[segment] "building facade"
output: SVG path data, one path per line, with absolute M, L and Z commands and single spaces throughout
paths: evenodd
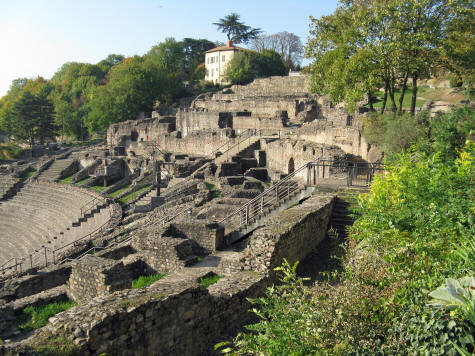
M 215 84 L 225 84 L 226 82 L 224 75 L 225 69 L 227 65 L 230 61 L 236 52 L 244 50 L 243 48 L 237 47 L 232 44 L 232 41 L 228 41 L 226 46 L 217 47 L 207 51 L 205 54 L 205 67 L 206 69 L 205 80 L 213 82 Z

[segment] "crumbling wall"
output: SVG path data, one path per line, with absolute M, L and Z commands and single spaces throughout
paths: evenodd
M 308 162 L 317 160 L 318 159 L 327 159 L 331 160 L 337 157 L 343 157 L 347 154 L 336 146 L 332 146 L 319 143 L 314 143 L 310 141 L 306 141 L 288 138 L 267 143 L 264 147 L 266 154 L 267 167 L 273 170 L 281 172 L 285 174 L 291 173 L 292 170 L 296 170 Z M 299 178 L 306 179 L 306 172 L 303 172 Z
M 72 271 L 68 283 L 70 297 L 78 302 L 85 302 L 97 296 L 103 296 L 115 291 L 130 288 L 132 280 L 131 274 L 124 268 L 124 264 L 120 261 L 87 255 L 82 258 L 72 263 Z

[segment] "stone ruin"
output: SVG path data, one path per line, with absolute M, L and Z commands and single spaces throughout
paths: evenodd
M 247 86 L 233 86 L 216 93 L 199 95 L 187 105 L 162 116 L 155 112 L 144 118 L 111 125 L 107 132 L 107 146 L 63 152 L 53 158 L 29 160 L 6 166 L 0 177 L 3 193 L 0 203 L 0 221 L 14 221 L 15 209 L 25 208 L 25 223 L 21 229 L 7 222 L 0 229 L 9 239 L 0 238 L 0 272 L 0 337 L 6 341 L 0 345 L 0 352 L 35 354 L 33 344 L 59 338 L 71 341 L 84 355 L 109 354 L 197 355 L 211 354 L 215 343 L 231 338 L 253 319 L 247 298 L 261 295 L 265 288 L 276 281 L 275 269 L 285 257 L 290 263 L 305 259 L 325 237 L 341 186 L 350 184 L 348 166 L 354 177 L 364 175 L 370 180 L 375 171 L 373 163 L 381 158 L 381 152 L 365 142 L 360 132 L 363 107 L 352 113 L 308 92 L 308 76 L 259 78 Z M 75 300 L 79 305 L 50 319 L 49 324 L 21 342 L 16 342 L 18 327 L 15 318 L 25 307 L 42 305 L 61 300 Z M 145 288 L 131 289 L 133 279 L 158 273 L 166 276 Z M 206 288 L 200 284 L 200 279 L 220 275 L 218 282 Z M 89 211 L 85 210 L 89 201 L 86 194 L 94 199 Z M 9 248 L 8 240 L 15 241 L 15 248 Z

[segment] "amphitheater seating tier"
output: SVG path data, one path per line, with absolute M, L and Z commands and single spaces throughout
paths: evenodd
M 27 257 L 31 254 L 38 255 L 36 259 L 41 260 L 41 250 L 45 247 L 51 250 L 64 246 L 93 232 L 107 223 L 112 215 L 112 208 L 104 198 L 99 198 L 97 194 L 73 186 L 50 183 L 42 183 L 32 182 L 26 184 L 16 195 L 7 200 L 0 202 L 0 266 L 11 259 Z M 87 214 L 85 219 L 83 213 Z

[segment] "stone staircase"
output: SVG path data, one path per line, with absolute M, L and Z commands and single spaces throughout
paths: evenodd
M 226 229 L 226 243 L 229 245 L 240 239 L 262 224 L 270 217 L 274 216 L 279 213 L 311 195 L 314 191 L 315 187 L 308 184 L 308 173 L 318 161 L 314 161 L 306 164 L 279 181 L 220 221 L 218 222 L 225 225 Z M 307 185 L 302 178 L 302 175 L 307 176 Z
M 353 214 L 350 208 L 353 202 L 353 198 L 352 198 L 347 194 L 343 194 L 339 193 L 336 198 L 329 225 L 329 228 L 334 230 L 338 235 L 339 239 L 345 239 L 348 235 L 348 228 L 353 225 L 354 221 Z
M 63 159 L 58 159 L 54 160 L 52 164 L 46 169 L 38 175 L 37 179 L 48 181 L 54 181 L 60 178 L 62 172 L 68 168 L 74 163 L 74 159 L 70 158 L 65 158 Z

